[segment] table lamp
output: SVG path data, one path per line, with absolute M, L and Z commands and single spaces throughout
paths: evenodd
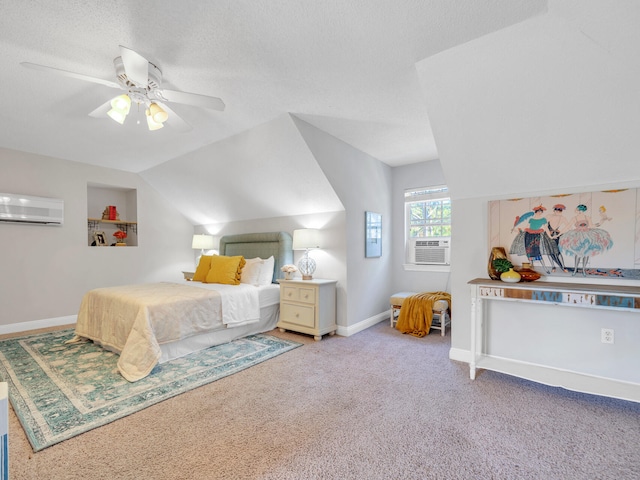
M 202 234 L 194 234 L 192 242 L 192 249 L 201 249 L 200 255 L 204 255 L 205 250 L 210 250 L 214 248 L 214 237 L 210 235 Z
M 301 272 L 303 280 L 311 280 L 312 276 L 316 269 L 316 262 L 308 255 L 310 249 L 320 248 L 320 231 L 316 229 L 298 229 L 293 231 L 293 250 L 305 250 L 305 254 L 298 264 L 299 271 Z

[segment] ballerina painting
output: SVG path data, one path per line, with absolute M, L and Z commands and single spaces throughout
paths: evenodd
M 526 262 L 550 281 L 552 277 L 614 278 L 640 281 L 640 188 L 550 194 L 489 201 L 489 238 L 491 246 L 503 246 L 516 268 Z
M 586 205 L 581 204 L 576 207 L 575 215 L 569 223 L 572 228 L 561 235 L 559 242 L 559 247 L 560 251 L 563 255 L 575 257 L 575 261 L 573 275 L 575 276 L 582 264 L 582 275 L 586 277 L 586 270 L 590 257 L 600 254 L 612 248 L 613 242 L 609 233 L 605 230 L 593 225 L 591 219 L 586 213 L 588 209 Z
M 556 244 L 558 252 L 559 253 L 550 255 L 552 261 L 555 265 L 553 265 L 552 271 L 556 270 L 556 264 L 563 272 L 567 272 L 564 262 L 564 260 L 559 248 L 559 242 L 562 234 L 570 228 L 568 221 L 564 218 L 563 213 L 566 208 L 565 204 L 555 204 L 553 207 L 553 212 L 549 219 L 547 225 L 550 237 Z
M 519 232 L 514 239 L 511 245 L 509 253 L 519 255 L 525 255 L 533 267 L 535 261 L 539 261 L 546 273 L 550 273 L 550 268 L 544 263 L 543 254 L 552 258 L 558 258 L 560 253 L 557 244 L 547 235 L 548 221 L 544 214 L 546 209 L 543 205 L 538 205 L 529 212 L 515 218 L 512 232 L 518 227 Z M 526 224 L 523 229 L 517 225 Z

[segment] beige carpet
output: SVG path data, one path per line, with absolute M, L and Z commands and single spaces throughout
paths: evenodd
M 10 419 L 10 479 L 487 479 L 640 479 L 640 404 L 584 395 L 548 387 L 491 372 L 483 372 L 476 381 L 469 381 L 467 365 L 448 360 L 449 338 L 432 334 L 422 339 L 400 334 L 383 322 L 352 337 L 325 337 L 320 343 L 297 333 L 275 334 L 306 343 L 302 347 L 244 371 L 166 401 L 152 407 L 34 454 L 14 414 Z

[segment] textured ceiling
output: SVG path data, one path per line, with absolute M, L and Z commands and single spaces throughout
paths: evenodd
M 306 0 L 249 1 L 227 0 L 206 3 L 199 0 L 98 1 L 0 0 L 0 146 L 135 172 L 139 172 L 270 121 L 285 113 L 292 113 L 319 128 L 392 166 L 437 158 L 437 151 L 415 66 L 417 61 L 547 11 L 547 0 L 330 0 L 321 2 Z M 122 127 L 111 120 L 91 118 L 87 114 L 119 92 L 107 87 L 21 67 L 19 62 L 30 62 L 115 81 L 112 59 L 119 55 L 119 44 L 133 48 L 162 69 L 165 87 L 222 98 L 227 105 L 224 113 L 171 103 L 171 107 L 195 128 L 184 134 L 168 128 L 149 133 L 143 120 L 137 125 L 135 108 Z

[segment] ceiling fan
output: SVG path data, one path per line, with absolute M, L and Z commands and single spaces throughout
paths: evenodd
M 93 110 L 89 115 L 93 117 L 103 117 L 108 116 L 117 122 L 123 124 L 129 112 L 132 103 L 144 107 L 148 126 L 150 130 L 156 130 L 163 127 L 165 122 L 180 131 L 189 131 L 192 127 L 176 114 L 165 102 L 170 102 L 223 111 L 226 105 L 220 98 L 164 88 L 162 88 L 162 73 L 159 68 L 135 51 L 120 45 L 120 56 L 113 59 L 117 82 L 106 80 L 42 65 L 22 61 L 21 65 L 27 68 L 49 72 L 126 91 Z

